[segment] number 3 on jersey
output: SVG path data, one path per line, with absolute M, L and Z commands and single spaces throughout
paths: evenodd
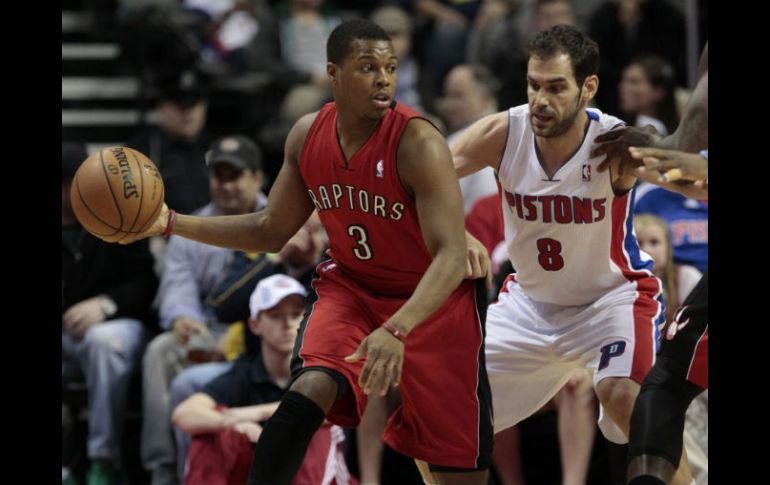
M 561 243 L 559 241 L 549 238 L 542 238 L 537 240 L 537 247 L 539 252 L 538 257 L 538 261 L 543 268 L 548 271 L 557 271 L 564 267 L 564 260 L 560 254 L 562 249 Z
M 360 260 L 364 260 L 364 261 L 372 259 L 373 255 L 371 248 L 368 244 L 368 235 L 366 230 L 363 226 L 357 225 L 350 225 L 347 231 L 348 235 L 356 239 L 357 245 L 352 248 L 353 254 Z

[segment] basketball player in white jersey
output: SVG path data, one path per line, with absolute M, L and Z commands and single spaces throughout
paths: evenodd
M 665 318 L 660 281 L 652 275 L 652 258 L 639 250 L 632 224 L 634 174 L 629 170 L 622 174 L 616 164 L 601 174 L 596 169 L 605 156 L 591 158 L 594 138 L 624 122 L 586 106 L 598 91 L 598 45 L 571 26 L 559 25 L 541 33 L 531 42 L 528 66 L 528 104 L 482 118 L 463 133 L 451 148 L 460 178 L 489 166 L 495 170 L 500 184 L 507 250 L 516 272 L 508 277 L 496 303 L 488 308 L 486 348 L 487 368 L 492 389 L 495 432 L 511 427 L 539 409 L 566 383 L 573 368 L 588 368 L 594 371 L 594 386 L 601 405 L 599 426 L 606 438 L 620 445 L 628 441 L 629 421 L 640 384 L 654 362 L 659 326 Z M 673 484 L 689 484 L 692 480 L 684 459 Z

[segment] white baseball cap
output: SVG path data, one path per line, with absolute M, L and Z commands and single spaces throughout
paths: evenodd
M 283 274 L 276 274 L 260 280 L 250 297 L 249 307 L 251 316 L 256 317 L 259 312 L 264 310 L 268 310 L 276 306 L 285 298 L 292 295 L 299 295 L 303 297 L 307 297 L 307 290 L 295 279 Z

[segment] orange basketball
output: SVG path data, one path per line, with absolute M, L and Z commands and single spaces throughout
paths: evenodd
M 153 162 L 140 152 L 126 147 L 108 147 L 88 157 L 80 166 L 74 176 L 71 187 L 70 198 L 75 216 L 84 228 L 93 235 L 110 242 L 117 242 L 130 234 L 141 233 L 148 229 L 157 218 L 161 210 L 164 199 L 164 187 L 159 171 Z

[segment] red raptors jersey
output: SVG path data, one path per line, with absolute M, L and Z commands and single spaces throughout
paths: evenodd
M 422 115 L 399 103 L 390 109 L 366 142 L 346 161 L 336 133 L 337 110 L 333 101 L 321 109 L 306 138 L 300 157 L 300 171 L 312 200 L 329 237 L 329 254 L 347 276 L 366 289 L 386 296 L 403 297 L 411 294 L 432 260 L 422 237 L 414 201 L 401 184 L 397 169 L 397 153 L 399 142 L 409 120 Z

